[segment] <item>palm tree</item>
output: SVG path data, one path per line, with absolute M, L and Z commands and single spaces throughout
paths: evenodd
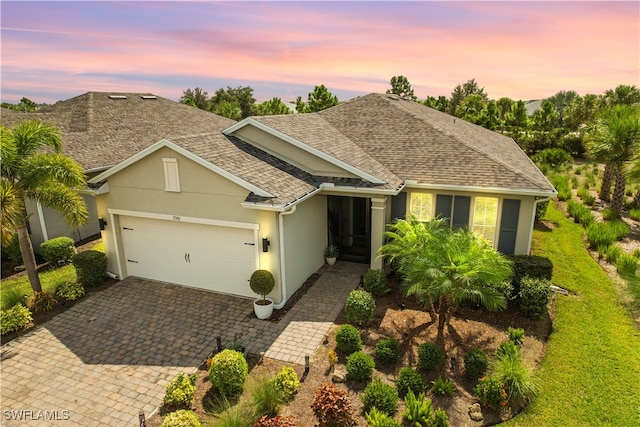
M 601 194 L 601 199 L 607 200 L 611 184 L 607 179 L 611 176 L 615 183 L 610 207 L 620 215 L 624 201 L 627 175 L 624 166 L 640 149 L 640 107 L 632 105 L 616 105 L 610 108 L 605 109 L 593 128 L 587 135 L 587 148 L 589 153 L 594 159 L 605 163 L 605 178 L 602 185 Z
M 89 217 L 84 201 L 76 190 L 87 184 L 81 167 L 72 159 L 60 153 L 62 142 L 59 130 L 53 126 L 39 121 L 30 120 L 19 122 L 10 129 L 2 126 L 2 156 L 0 186 L 0 197 L 2 202 L 1 217 L 2 243 L 10 242 L 17 231 L 20 249 L 29 280 L 34 292 L 41 292 L 42 288 L 37 271 L 34 253 L 26 225 L 25 199 L 28 198 L 54 209 L 61 213 L 69 226 L 83 225 Z
M 438 321 L 438 341 L 442 343 L 444 339 L 444 327 L 449 324 L 450 317 L 463 301 L 472 301 L 481 304 L 490 310 L 505 309 L 506 300 L 503 294 L 497 290 L 512 274 L 510 262 L 494 249 L 484 240 L 474 235 L 471 231 L 462 229 L 454 230 L 450 229 L 443 220 L 437 219 L 424 224 L 412 219 L 397 221 L 386 234 L 388 241 L 380 250 L 380 254 L 397 263 L 398 271 L 403 275 L 407 286 L 405 292 L 407 296 L 414 295 L 425 309 L 434 306 Z

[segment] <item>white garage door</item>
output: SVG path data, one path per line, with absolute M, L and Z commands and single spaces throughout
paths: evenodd
M 125 216 L 120 216 L 120 223 L 126 268 L 129 275 L 163 281 L 237 295 L 256 297 L 249 287 L 248 280 L 257 266 L 257 254 L 253 229 L 207 225 Z

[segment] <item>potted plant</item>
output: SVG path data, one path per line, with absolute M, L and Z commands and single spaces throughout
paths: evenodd
M 265 296 L 273 290 L 275 284 L 275 280 L 271 272 L 267 270 L 255 270 L 249 281 L 251 290 L 257 294 L 261 295 L 263 298 L 254 300 L 254 312 L 259 319 L 268 319 L 271 315 L 273 311 L 273 300 Z
M 331 244 L 325 248 L 325 257 L 327 264 L 332 265 L 336 263 L 337 258 L 339 255 L 339 249 L 337 245 L 335 245 Z

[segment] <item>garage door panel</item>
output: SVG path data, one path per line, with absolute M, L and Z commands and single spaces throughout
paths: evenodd
M 125 262 L 128 274 L 141 277 L 243 296 L 254 296 L 248 285 L 248 280 L 257 265 L 255 234 L 253 229 L 195 224 L 136 217 L 122 216 L 120 220 Z

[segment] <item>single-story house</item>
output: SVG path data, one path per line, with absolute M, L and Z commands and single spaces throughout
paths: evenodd
M 389 94 L 368 94 L 317 113 L 251 117 L 227 124 L 209 115 L 215 130 L 189 127 L 179 135 L 134 142 L 128 158 L 92 177 L 89 182 L 95 189 L 97 213 L 104 226 L 102 235 L 111 271 L 119 277 L 137 276 L 246 297 L 254 296 L 247 282 L 254 269 L 267 269 L 275 275 L 277 285 L 271 295 L 279 308 L 324 262 L 324 249 L 329 243 L 340 246 L 340 259 L 382 267 L 377 251 L 384 242 L 384 230 L 393 219 L 413 215 L 424 221 L 439 216 L 447 218 L 452 227 L 467 227 L 485 238 L 497 249 L 508 254 L 529 254 L 536 204 L 557 194 L 554 188 L 512 139 L 408 100 Z M 110 147 L 95 147 L 108 157 Z M 149 117 L 149 129 L 159 121 Z M 124 118 L 121 127 L 131 126 Z
M 161 139 L 178 137 L 183 135 L 216 131 L 232 125 L 235 121 L 148 93 L 89 92 L 33 112 L 25 113 L 2 108 L 1 114 L 2 124 L 10 127 L 23 120 L 40 120 L 54 125 L 61 130 L 64 142 L 63 153 L 75 159 L 83 168 L 89 179 L 121 162 Z M 56 211 L 31 200 L 26 200 L 26 210 L 29 217 L 28 224 L 34 249 L 38 250 L 41 243 L 54 237 L 67 236 L 79 241 L 99 233 L 100 228 L 93 191 L 89 190 L 81 194 L 89 211 L 89 220 L 83 227 L 70 229 Z

